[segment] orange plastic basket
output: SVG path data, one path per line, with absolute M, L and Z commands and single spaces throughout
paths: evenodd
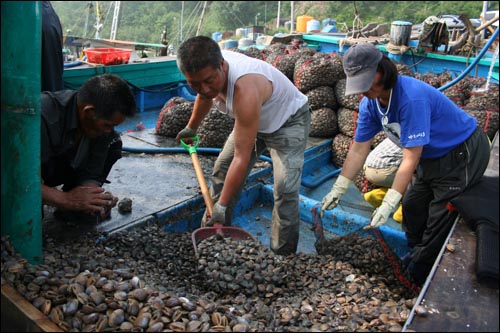
M 127 64 L 130 58 L 132 50 L 127 49 L 115 48 L 88 48 L 84 50 L 86 54 L 88 62 L 106 65 L 114 65 Z

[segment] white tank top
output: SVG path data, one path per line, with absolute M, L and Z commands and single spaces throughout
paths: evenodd
M 288 119 L 293 114 L 308 101 L 308 97 L 301 93 L 285 75 L 273 66 L 264 61 L 246 56 L 246 55 L 231 51 L 222 51 L 223 58 L 229 63 L 226 103 L 218 98 L 214 98 L 213 102 L 219 111 L 228 115 L 234 118 L 233 102 L 235 82 L 242 76 L 248 74 L 259 74 L 265 76 L 272 84 L 273 88 L 273 92 L 270 98 L 262 105 L 259 126 L 259 133 L 271 133 L 279 129 Z

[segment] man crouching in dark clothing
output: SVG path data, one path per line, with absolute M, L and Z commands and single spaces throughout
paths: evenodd
M 102 220 L 110 216 L 111 208 L 116 205 L 117 199 L 102 187 L 114 163 L 121 158 L 122 141 L 119 134 L 113 128 L 122 123 L 126 117 L 131 117 L 135 114 L 136 106 L 135 98 L 126 81 L 111 73 L 90 78 L 78 91 L 66 90 L 54 92 L 41 92 L 41 153 L 42 199 L 43 204 L 57 207 L 56 218 L 76 212 L 76 216 L 96 216 Z M 56 187 L 62 184 L 62 191 Z

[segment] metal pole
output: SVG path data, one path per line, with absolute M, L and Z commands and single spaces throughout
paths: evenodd
M 207 1 L 204 1 L 204 3 L 200 19 L 196 33 L 196 36 L 198 36 L 201 30 L 201 28 L 203 21 L 205 12 L 207 5 Z
M 179 42 L 182 43 L 183 39 L 183 24 L 184 6 L 184 1 L 182 1 L 181 4 L 181 8 L 180 27 L 180 31 Z
M 1 1 L 1 33 L 2 45 L 8 45 L 12 47 L 2 47 L 1 54 L 2 58 L 1 67 L 2 78 L 1 103 L 1 164 L 2 168 L 1 201 L 1 236 L 8 236 L 16 251 L 33 264 L 43 263 L 42 252 L 42 210 L 40 164 L 40 146 L 41 106 L 40 102 L 41 84 L 41 31 L 42 9 L 41 1 Z M 32 45 L 30 52 L 13 52 L 22 49 L 21 45 Z
M 293 32 L 295 28 L 294 25 L 294 1 L 291 1 L 291 20 L 290 33 L 294 33 Z
M 278 5 L 277 18 L 276 28 L 279 29 L 280 25 L 280 1 L 278 1 Z
M 482 17 L 483 17 L 485 21 L 487 21 L 486 14 L 486 13 L 488 9 L 488 1 L 483 1 Z M 483 39 L 486 39 L 486 30 L 485 28 L 482 32 L 482 35 Z

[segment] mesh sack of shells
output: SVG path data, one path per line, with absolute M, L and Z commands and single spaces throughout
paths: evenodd
M 365 175 L 364 170 L 360 170 L 355 177 L 355 178 L 353 182 L 359 191 L 364 194 L 365 193 L 373 190 L 380 187 L 372 183 L 367 179 Z
M 350 137 L 354 137 L 357 124 L 358 112 L 355 110 L 349 109 L 345 107 L 341 107 L 337 110 L 337 114 L 338 122 L 339 132 L 345 135 Z
M 470 92 L 472 89 L 472 82 L 468 76 L 461 80 L 456 83 L 456 84 L 446 90 L 454 88 L 461 90 L 464 96 L 464 100 L 462 105 L 465 105 L 467 100 L 470 98 Z
M 270 63 L 284 74 L 293 82 L 293 78 L 295 65 L 296 60 L 301 57 L 300 53 L 296 52 L 291 54 L 281 54 L 277 53 L 271 54 L 267 57 L 266 62 Z
M 415 77 L 415 73 L 413 71 L 408 65 L 404 64 L 397 63 L 396 66 L 399 74 L 412 77 Z
M 461 87 L 455 85 L 451 87 L 450 87 L 443 91 L 444 96 L 445 95 L 453 101 L 456 105 L 460 106 L 460 107 L 464 105 L 466 97 L 464 91 Z
M 283 43 L 275 43 L 265 46 L 265 47 L 263 51 L 268 55 L 272 54 L 273 53 L 278 53 L 282 54 L 285 53 L 286 45 Z
M 200 241 L 197 245 L 198 251 L 198 270 L 206 279 L 207 284 L 211 286 L 212 290 L 220 294 L 235 294 L 242 293 L 248 295 L 264 294 L 268 292 L 268 286 L 279 286 L 283 284 L 285 273 L 279 257 L 274 255 L 269 248 L 262 245 L 259 241 L 251 240 L 236 240 L 220 235 L 214 235 Z
M 416 74 L 415 77 L 416 78 L 436 88 L 439 88 L 441 85 L 441 81 L 438 74 L 437 74 L 429 72 L 425 74 Z
M 499 112 L 493 112 L 486 110 L 466 110 L 467 113 L 477 119 L 477 124 L 488 136 L 492 141 L 499 128 Z
M 346 77 L 343 66 L 343 56 L 340 54 L 334 52 L 330 52 L 329 54 L 328 52 L 328 58 L 332 64 L 333 66 L 333 78 L 335 82 L 340 81 L 338 80 L 346 79 Z
M 361 94 L 354 94 L 346 96 L 345 97 L 346 79 L 341 79 L 336 82 L 336 83 L 334 88 L 336 97 L 339 104 L 343 107 L 353 110 L 358 110 L 360 101 L 361 101 Z
M 379 132 L 374 136 L 371 146 L 371 149 L 373 149 L 384 140 L 388 137 L 387 136 L 386 134 L 383 130 Z
M 308 103 L 312 110 L 318 109 L 322 107 L 327 107 L 337 111 L 338 105 L 335 95 L 334 89 L 330 86 L 321 86 L 313 89 L 304 94 L 308 97 Z
M 298 53 L 302 55 L 300 56 L 314 56 L 317 52 L 317 50 L 313 48 L 309 47 L 305 47 L 293 50 L 290 49 L 288 45 L 287 48 L 287 52 L 290 53 Z
M 321 86 L 334 86 L 335 70 L 332 62 L 324 58 L 315 58 L 310 56 L 308 57 L 301 57 L 296 62 L 293 77 L 293 81 L 295 85 L 301 92 L 305 93 L 314 88 Z
M 190 102 L 185 102 L 183 103 L 177 104 L 167 109 L 163 115 L 160 123 L 157 127 L 156 134 L 165 136 L 170 137 L 175 137 L 187 124 L 191 115 L 193 108 L 194 103 Z
M 162 123 L 162 120 L 164 116 L 170 109 L 176 105 L 183 103 L 188 102 L 185 98 L 179 97 L 172 97 L 164 104 L 159 114 L 155 127 L 155 130 L 157 133 Z
M 329 53 L 321 52 L 322 51 L 318 51 L 312 55 L 315 58 L 328 58 L 330 57 Z
M 318 109 L 312 110 L 311 117 L 310 131 L 309 136 L 313 137 L 326 138 L 331 138 L 335 136 L 338 132 L 337 117 L 336 112 L 332 109 L 324 107 Z
M 267 54 L 263 51 L 255 47 L 248 47 L 243 53 L 248 56 L 254 58 L 265 61 L 267 57 Z
M 348 152 L 353 140 L 353 138 L 340 133 L 333 138 L 332 145 L 332 160 L 336 167 L 341 168 L 347 156 Z
M 494 112 L 499 112 L 499 102 L 498 85 L 495 92 L 494 86 L 487 91 L 475 90 L 470 91 L 470 98 L 466 102 L 464 108 L 468 110 L 488 110 Z
M 234 126 L 234 119 L 230 117 L 226 114 L 219 112 L 214 106 L 212 108 L 200 125 L 197 131 L 197 135 L 199 136 L 199 146 L 201 147 L 222 148 L 227 138 L 231 132 Z
M 446 70 L 444 71 L 438 75 L 439 83 L 439 85 L 440 87 L 444 85 L 453 80 L 454 76 L 450 71 Z
M 331 255 L 335 260 L 347 262 L 365 274 L 372 275 L 377 275 L 384 274 L 384 276 L 392 276 L 394 283 L 397 279 L 394 273 L 393 267 L 390 260 L 386 258 L 386 255 L 382 246 L 378 240 L 371 235 L 363 237 L 354 232 L 344 236 L 335 236 L 324 241 L 316 248 L 318 254 Z M 397 255 L 393 254 L 394 259 L 401 265 L 401 261 Z
M 483 77 L 475 77 L 467 76 L 466 78 L 469 84 L 470 90 L 471 91 L 483 88 L 485 87 L 487 80 Z

